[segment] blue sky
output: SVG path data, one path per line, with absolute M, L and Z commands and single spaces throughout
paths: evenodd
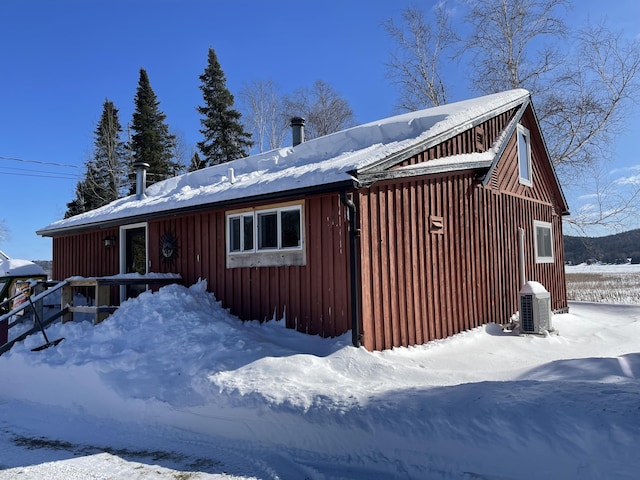
M 51 259 L 51 241 L 37 236 L 34 231 L 63 217 L 92 149 L 94 129 L 106 97 L 113 101 L 120 112 L 120 121 L 124 126 L 130 121 L 140 68 L 145 68 L 171 130 L 181 135 L 188 147 L 200 140 L 198 115 L 195 108 L 202 103 L 198 77 L 205 68 L 208 48 L 213 46 L 227 78 L 227 86 L 235 96 L 246 81 L 272 79 L 285 93 L 312 85 L 317 78 L 326 81 L 351 104 L 358 124 L 394 115 L 395 88 L 386 77 L 385 63 L 392 45 L 380 23 L 391 16 L 397 19 L 403 7 L 416 4 L 429 8 L 435 2 L 395 0 L 324 0 L 315 2 L 247 0 L 109 0 L 2 0 L 0 7 L 0 115 L 0 218 L 9 231 L 9 239 L 0 243 L 0 249 L 16 258 Z M 640 2 L 629 0 L 610 2 L 605 12 L 600 1 L 588 0 L 572 13 L 576 22 L 588 15 L 594 20 L 606 15 L 611 26 L 625 30 L 628 37 L 640 36 Z M 640 129 L 640 115 L 636 106 L 632 124 L 616 143 L 617 160 L 611 169 L 624 174 L 640 163 L 634 147 L 633 131 Z M 462 82 L 450 93 L 455 101 L 474 96 Z M 572 210 L 586 192 L 568 192 Z M 7 157 L 43 163 L 7 161 Z

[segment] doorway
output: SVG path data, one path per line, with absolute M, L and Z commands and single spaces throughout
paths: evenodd
M 121 247 L 120 256 L 120 274 L 127 274 L 138 273 L 144 276 L 148 271 L 148 250 L 147 227 L 146 223 L 126 226 L 121 227 L 120 235 L 121 239 L 120 243 Z M 120 292 L 121 302 L 128 298 L 132 298 L 137 296 L 147 288 L 143 285 L 129 285 L 121 287 Z

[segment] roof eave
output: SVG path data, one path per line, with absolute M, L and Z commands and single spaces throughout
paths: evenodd
M 429 175 L 434 175 L 473 170 L 487 170 L 491 165 L 493 160 L 480 160 L 463 162 L 454 164 L 429 166 L 429 162 L 425 162 L 419 166 L 412 166 L 409 168 L 405 168 L 365 173 L 360 175 L 358 178 L 362 187 L 367 187 L 378 181 L 392 180 L 417 177 Z
M 274 200 L 284 200 L 304 195 L 317 194 L 353 189 L 358 188 L 359 183 L 355 178 L 338 182 L 264 194 L 203 204 L 129 216 L 76 225 L 63 226 L 59 228 L 37 230 L 36 234 L 45 237 L 52 237 L 65 234 L 84 232 L 94 230 L 99 230 L 137 223 L 160 218 L 218 208 L 223 208 L 242 204 L 263 202 Z
M 358 179 L 372 171 L 379 172 L 388 169 L 407 159 L 443 142 L 500 114 L 517 107 L 529 101 L 529 95 L 516 98 L 473 118 L 459 124 L 438 134 L 416 143 L 409 147 L 390 155 L 379 161 L 368 165 L 357 170 Z

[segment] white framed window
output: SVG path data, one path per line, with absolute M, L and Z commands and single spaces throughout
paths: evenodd
M 304 252 L 303 204 L 299 202 L 263 207 L 256 209 L 226 212 L 226 219 L 227 267 L 303 265 L 307 262 Z
M 228 253 L 253 252 L 254 250 L 254 214 L 252 212 L 227 217 L 228 227 L 227 233 L 228 231 L 227 249 Z
M 530 131 L 519 123 L 517 126 L 517 150 L 518 158 L 519 180 L 520 183 L 527 186 L 531 186 L 532 184 L 531 149 L 530 140 Z
M 539 221 L 534 221 L 534 241 L 535 257 L 536 263 L 553 263 L 554 259 L 553 244 L 552 227 L 551 223 Z

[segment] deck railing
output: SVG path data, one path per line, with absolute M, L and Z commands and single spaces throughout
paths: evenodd
M 66 282 L 38 281 L 26 282 L 30 290 L 29 294 L 29 301 L 24 301 L 6 313 L 0 316 L 0 329 L 2 333 L 0 344 L 0 355 L 11 349 L 14 344 L 23 340 L 32 334 L 40 332 L 40 326 L 34 321 L 32 327 L 21 333 L 9 341 L 9 334 L 12 328 L 17 328 L 17 326 L 27 321 L 24 316 L 32 316 L 37 315 L 43 328 L 49 325 L 67 313 L 66 308 L 55 309 L 55 312 L 45 318 L 44 300 L 65 287 Z M 11 305 L 15 299 L 25 294 L 20 292 L 12 297 L 0 302 L 0 307 Z
M 148 274 L 146 275 L 130 275 L 103 277 L 73 277 L 61 282 L 41 281 L 33 281 L 27 282 L 30 289 L 28 300 L 22 303 L 4 314 L 0 315 L 0 355 L 9 350 L 16 343 L 23 340 L 28 336 L 40 331 L 40 326 L 34 321 L 32 327 L 9 341 L 11 329 L 27 321 L 24 315 L 36 315 L 44 328 L 60 318 L 65 322 L 74 320 L 74 314 L 90 314 L 94 324 L 100 323 L 120 306 L 114 304 L 111 287 L 142 286 L 162 286 L 174 283 L 181 283 L 182 277 L 178 274 Z M 61 293 L 59 306 L 52 315 L 45 315 L 44 299 L 57 292 Z M 20 294 L 19 293 L 1 302 L 0 307 L 10 306 Z M 76 291 L 84 288 L 86 295 L 81 295 L 84 305 L 76 305 L 77 296 Z

